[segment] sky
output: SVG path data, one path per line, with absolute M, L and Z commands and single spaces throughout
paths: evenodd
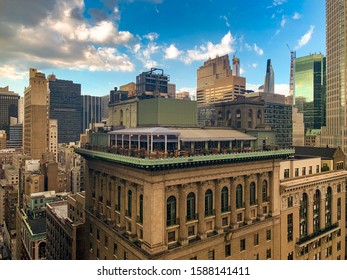
M 107 95 L 111 89 L 135 81 L 137 75 L 152 68 L 160 68 L 170 76 L 170 83 L 176 84 L 176 91 L 188 91 L 194 94 L 196 87 L 196 71 L 208 58 L 229 54 L 230 61 L 234 54 L 241 60 L 241 76 L 246 77 L 247 89 L 255 90 L 264 83 L 267 59 L 271 59 L 275 75 L 275 92 L 282 94 L 289 94 L 290 50 L 295 50 L 297 57 L 305 56 L 313 53 L 325 53 L 325 0 L 148 0 L 0 0 L 0 87 L 9 86 L 9 89 L 23 95 L 24 87 L 29 85 L 28 76 L 29 68 L 36 68 L 47 75 L 54 73 L 58 79 L 70 80 L 81 84 L 82 94 L 100 96 Z

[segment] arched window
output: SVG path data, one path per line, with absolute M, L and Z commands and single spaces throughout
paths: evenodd
M 313 231 L 315 232 L 320 230 L 320 197 L 321 197 L 319 189 L 318 191 L 317 189 L 314 195 L 313 208 Z
M 238 109 L 236 111 L 236 128 L 241 128 L 241 111 L 242 110 Z
M 256 197 L 256 186 L 254 182 L 251 182 L 250 187 L 250 205 L 254 205 L 257 204 Z
M 308 202 L 308 198 L 306 193 L 303 193 L 302 197 L 300 201 L 300 238 L 307 236 L 307 212 Z
M 139 197 L 139 222 L 142 223 L 143 223 L 143 197 L 142 193 Z
M 213 215 L 213 194 L 212 190 L 208 189 L 205 193 L 205 216 L 209 216 Z
M 196 212 L 195 207 L 196 209 L 195 202 L 195 194 L 192 192 L 190 192 L 187 197 L 187 214 L 186 212 L 187 217 L 186 220 L 188 221 L 195 220 L 196 218 Z
M 117 193 L 117 201 L 116 210 L 119 211 L 120 211 L 121 205 L 121 186 L 118 186 Z
M 268 184 L 267 180 L 264 180 L 262 184 L 262 201 L 265 202 L 269 201 L 268 192 Z
M 243 208 L 243 190 L 242 185 L 239 184 L 236 188 L 236 208 Z
M 131 217 L 132 215 L 132 191 L 130 190 L 128 190 L 127 201 L 127 216 Z
M 330 187 L 327 188 L 326 201 L 325 216 L 325 220 L 326 226 L 327 226 L 331 225 L 332 219 L 332 188 Z
M 253 112 L 250 108 L 248 111 L 248 121 L 247 119 L 248 123 L 248 128 L 252 128 L 253 124 Z
M 228 197 L 228 189 L 227 187 L 223 187 L 222 191 L 221 192 L 221 212 L 227 212 L 229 210 Z
M 167 200 L 167 226 L 170 226 L 176 224 L 176 200 L 175 196 L 170 196 Z

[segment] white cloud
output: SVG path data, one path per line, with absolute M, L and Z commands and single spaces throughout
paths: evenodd
M 262 54 L 263 56 L 264 52 L 261 48 L 257 46 L 258 45 L 254 43 L 253 48 L 253 49 L 257 54 L 261 56 Z
M 173 44 L 172 43 L 169 47 L 164 50 L 165 55 L 165 59 L 177 59 L 182 53 L 182 51 L 178 50 L 176 46 Z
M 301 18 L 301 15 L 297 12 L 296 11 L 292 17 L 292 19 L 297 20 Z
M 251 51 L 252 49 L 251 45 L 250 45 L 247 43 L 245 43 L 245 46 L 248 51 Z
M 280 24 L 283 29 L 287 21 L 286 17 L 283 15 L 280 23 Z
M 228 28 L 230 28 L 230 24 L 228 19 L 227 16 L 223 15 L 225 16 L 221 16 L 221 18 L 225 20 L 225 23 Z
M 135 56 L 138 60 L 142 62 L 143 67 L 147 69 L 154 68 L 159 64 L 151 57 L 159 51 L 160 47 L 154 42 L 150 42 L 147 46 L 142 46 L 138 47 L 136 54 L 134 51 Z
M 279 6 L 285 3 L 287 0 L 274 0 L 272 4 L 274 7 L 277 6 Z
M 152 32 L 150 33 L 149 33 L 143 36 L 145 38 L 151 41 L 153 41 L 157 39 L 158 39 L 159 35 L 158 33 Z
M 16 68 L 10 65 L 4 65 L 0 67 L 0 77 L 3 78 L 7 78 L 13 80 L 22 80 L 26 78 L 26 72 L 17 70 Z
M 295 50 L 298 50 L 299 49 L 305 45 L 311 40 L 313 32 L 314 32 L 314 26 L 311 25 L 308 31 L 299 39 L 295 48 Z
M 258 66 L 258 64 L 257 63 L 253 63 L 251 66 L 254 68 L 257 68 Z
M 189 64 L 194 61 L 207 60 L 207 59 L 216 57 L 217 55 L 221 56 L 230 53 L 234 52 L 233 44 L 235 40 L 229 31 L 221 40 L 222 41 L 218 44 L 213 44 L 212 42 L 208 42 L 205 44 L 199 46 L 195 46 L 195 48 L 190 50 L 187 50 L 183 58 L 183 61 L 187 64 Z

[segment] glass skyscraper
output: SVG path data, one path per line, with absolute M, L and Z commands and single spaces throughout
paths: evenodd
M 312 54 L 304 57 L 296 58 L 294 64 L 295 78 L 295 104 L 299 111 L 304 114 L 304 118 L 305 130 L 310 129 L 319 129 L 323 126 L 325 126 L 326 120 L 326 110 L 325 106 L 326 100 L 326 58 L 321 54 Z

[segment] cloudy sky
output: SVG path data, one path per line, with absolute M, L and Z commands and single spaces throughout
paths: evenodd
M 165 73 L 170 75 L 170 82 L 175 83 L 178 91 L 194 91 L 196 84 L 196 70 L 208 58 L 228 54 L 232 57 L 235 53 L 241 59 L 241 73 L 247 80 L 248 89 L 254 89 L 263 83 L 267 59 L 271 58 L 275 74 L 276 92 L 284 94 L 288 92 L 290 56 L 289 48 L 297 51 L 297 57 L 320 52 L 325 54 L 325 0 L 154 0 L 0 0 L 0 87 L 9 86 L 12 91 L 22 94 L 24 87 L 28 85 L 28 69 L 32 66 L 47 75 L 53 73 L 60 79 L 72 80 L 82 85 L 82 94 L 106 95 L 113 87 L 135 81 L 137 75 L 153 67 L 164 69 Z

